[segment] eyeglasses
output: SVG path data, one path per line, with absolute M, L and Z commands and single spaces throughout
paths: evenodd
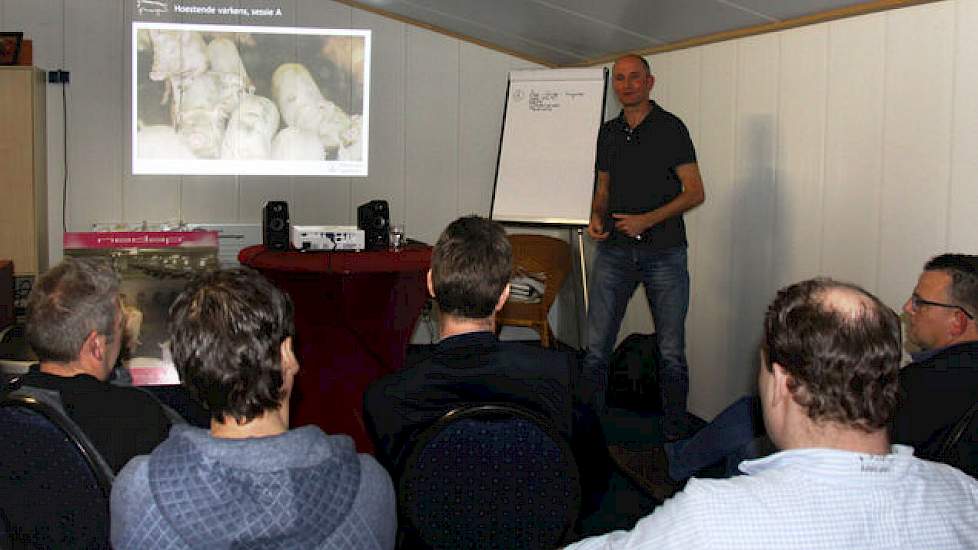
M 975 319 L 974 315 L 969 312 L 961 306 L 952 304 L 936 302 L 924 299 L 915 293 L 911 297 L 910 301 L 912 310 L 917 311 L 922 305 L 930 306 L 953 309 L 958 309 L 970 319 L 974 320 Z

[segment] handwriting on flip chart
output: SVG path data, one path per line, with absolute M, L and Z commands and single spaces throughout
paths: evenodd
M 562 100 L 566 100 L 572 102 L 584 96 L 584 92 L 570 92 L 540 91 L 531 89 L 528 94 L 529 98 L 528 105 L 529 110 L 537 112 L 544 111 L 553 111 L 559 109 L 562 105 Z

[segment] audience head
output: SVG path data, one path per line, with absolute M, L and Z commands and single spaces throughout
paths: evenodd
M 927 262 L 912 295 L 903 308 L 908 320 L 908 338 L 921 349 L 934 349 L 962 342 L 978 339 L 978 329 L 975 319 L 978 314 L 978 256 L 959 254 L 943 254 L 933 258 Z
M 476 216 L 458 218 L 444 230 L 434 248 L 429 275 L 429 289 L 437 302 L 442 313 L 456 317 L 472 319 L 483 319 L 491 317 L 504 304 L 512 271 L 512 248 L 503 228 L 496 222 Z
M 900 322 L 897 314 L 874 296 L 858 286 L 821 277 L 796 283 L 779 291 L 766 313 L 762 346 L 762 366 L 759 378 L 762 400 L 772 384 L 783 384 L 793 405 L 801 408 L 813 424 L 827 423 L 868 433 L 878 431 L 886 425 L 895 407 L 901 350 Z M 765 420 L 769 421 L 768 412 L 765 408 Z
M 26 332 L 27 340 L 42 364 L 47 363 L 63 364 L 79 362 L 84 371 L 102 380 L 107 378 L 120 352 L 123 316 L 119 298 L 119 278 L 108 261 L 100 258 L 67 258 L 38 277 L 28 300 Z
M 234 419 L 239 425 L 280 407 L 291 391 L 292 378 L 299 369 L 291 348 L 294 331 L 292 302 L 289 297 L 256 272 L 245 267 L 207 273 L 192 281 L 171 305 L 168 323 L 171 350 L 174 362 L 185 386 L 210 412 L 214 421 L 225 422 Z

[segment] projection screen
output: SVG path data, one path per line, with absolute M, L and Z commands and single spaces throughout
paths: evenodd
M 368 161 L 370 30 L 357 30 L 133 22 L 132 38 L 132 174 L 221 175 L 227 174 L 367 176 Z

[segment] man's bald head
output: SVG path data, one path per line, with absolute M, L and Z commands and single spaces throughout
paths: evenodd
M 900 322 L 896 313 L 871 294 L 858 286 L 819 277 L 783 288 L 769 307 L 765 317 L 763 342 L 764 368 L 771 369 L 774 363 L 779 364 L 792 379 L 791 389 L 796 402 L 805 408 L 811 420 L 835 422 L 866 431 L 878 430 L 886 425 L 896 404 L 897 380 L 901 350 Z
M 616 59 L 614 66 L 618 66 L 620 64 L 625 61 L 632 62 L 637 62 L 643 66 L 647 75 L 651 75 L 651 69 L 648 60 L 641 56 L 636 54 L 625 54 Z

